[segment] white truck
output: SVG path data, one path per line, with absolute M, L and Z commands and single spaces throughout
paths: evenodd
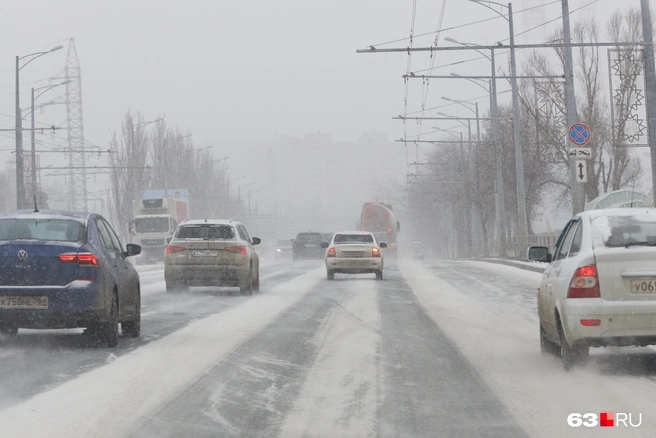
M 151 263 L 155 261 L 163 261 L 168 241 L 173 235 L 178 223 L 186 219 L 188 214 L 186 202 L 180 199 L 168 198 L 159 198 L 155 199 L 141 199 L 133 201 L 133 210 L 134 218 L 130 224 L 130 231 L 135 237 L 138 243 L 142 248 L 141 255 L 135 258 L 137 264 Z

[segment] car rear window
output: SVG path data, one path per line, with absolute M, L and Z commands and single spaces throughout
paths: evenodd
M 323 235 L 319 233 L 302 233 L 304 234 L 299 234 L 296 239 L 296 240 L 306 242 L 316 242 L 323 241 L 324 239 Z
M 591 220 L 593 247 L 622 247 L 629 244 L 642 243 L 656 245 L 656 214 L 642 213 L 636 213 L 629 215 L 609 215 L 596 217 Z
M 86 241 L 86 228 L 84 224 L 75 220 L 57 219 L 13 219 L 0 219 L 0 241 L 19 240 L 62 241 L 73 242 Z
M 374 243 L 373 235 L 367 234 L 336 234 L 334 237 L 334 243 Z
M 235 239 L 235 232 L 234 227 L 227 225 L 189 225 L 187 226 L 180 226 L 176 234 L 176 238 L 181 239 L 191 239 L 214 240 L 226 240 Z

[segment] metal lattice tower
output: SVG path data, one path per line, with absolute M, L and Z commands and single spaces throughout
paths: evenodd
M 65 98 L 67 117 L 67 134 L 69 162 L 69 197 L 68 206 L 69 210 L 82 211 L 87 211 L 87 197 L 85 151 L 85 144 L 83 128 L 83 112 L 82 101 L 81 70 L 75 45 L 74 38 L 71 38 L 69 45 L 64 74 L 64 79 L 69 81 L 66 86 L 66 93 Z

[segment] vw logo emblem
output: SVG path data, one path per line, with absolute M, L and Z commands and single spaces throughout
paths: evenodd
M 28 253 L 24 250 L 20 250 L 17 255 L 19 260 L 23 262 L 27 261 L 28 259 Z

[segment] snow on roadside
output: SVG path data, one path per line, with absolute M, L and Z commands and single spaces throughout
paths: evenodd
M 336 304 L 323 322 L 315 337 L 319 347 L 317 356 L 292 409 L 282 424 L 280 436 L 352 436 L 363 437 L 375 435 L 377 400 L 380 374 L 378 362 L 381 318 L 377 301 L 376 281 L 349 282 L 349 287 L 357 287 L 348 301 Z M 336 288 L 340 282 L 335 282 Z
M 537 289 L 538 286 L 543 274 L 538 272 L 523 269 L 507 265 L 478 261 L 463 261 L 461 263 L 470 265 L 478 269 L 484 269 L 488 271 L 500 274 L 500 275 L 509 276 L 534 284 Z
M 539 350 L 538 327 L 517 315 L 463 294 L 421 265 L 401 262 L 401 272 L 421 304 L 440 327 L 460 349 L 469 361 L 530 436 L 580 436 L 587 433 L 587 428 L 569 428 L 567 418 L 570 413 L 583 413 L 620 412 L 642 414 L 642 425 L 638 428 L 622 428 L 622 436 L 654 436 L 656 432 L 656 397 L 656 382 L 643 376 L 609 375 L 587 368 L 574 368 L 570 373 L 563 370 L 558 358 L 542 356 Z
M 177 394 L 219 361 L 242 342 L 261 331 L 281 313 L 295 304 L 312 289 L 324 276 L 324 269 L 319 268 L 277 286 L 264 295 L 256 295 L 239 306 L 200 320 L 160 340 L 155 341 L 88 373 L 0 413 L 1 434 L 3 438 L 32 436 L 81 437 L 124 436 L 150 414 Z

